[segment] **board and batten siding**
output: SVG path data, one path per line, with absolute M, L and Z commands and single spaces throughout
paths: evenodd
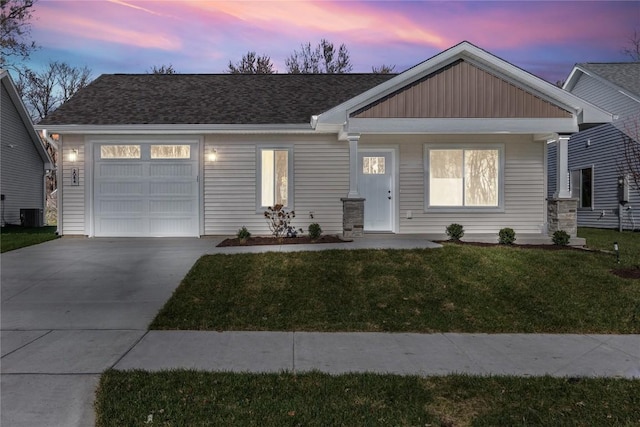
M 411 233 L 444 234 L 446 226 L 455 222 L 462 224 L 467 233 L 497 233 L 502 227 L 511 227 L 518 233 L 540 233 L 544 231 L 546 216 L 544 162 L 545 142 L 534 142 L 530 135 L 485 135 L 465 136 L 445 135 L 409 136 L 405 135 L 371 136 L 366 135 L 361 138 L 359 148 L 363 149 L 390 146 L 399 146 L 400 158 L 399 184 L 400 194 L 399 219 L 400 233 Z M 504 212 L 474 213 L 425 211 L 424 144 L 449 144 L 473 147 L 473 144 L 504 144 L 505 165 L 504 178 Z M 411 219 L 407 218 L 407 211 L 411 211 Z
M 83 135 L 63 135 L 62 140 L 61 153 L 58 161 L 62 168 L 58 171 L 59 175 L 58 182 L 60 198 L 58 205 L 59 212 L 62 212 L 61 222 L 59 214 L 59 233 L 66 235 L 87 235 L 88 231 L 85 228 L 85 185 L 86 181 L 85 166 L 85 140 Z M 78 170 L 79 181 L 77 185 L 72 185 L 72 171 L 74 167 Z M 74 162 L 70 162 L 70 155 L 74 149 L 78 150 L 77 160 Z
M 30 126 L 30 123 L 24 123 L 6 88 L 2 83 L 1 104 L 1 131 L 0 135 L 1 155 L 1 193 L 5 198 L 3 202 L 2 220 L 3 224 L 20 224 L 20 209 L 44 209 L 45 190 L 44 183 L 44 163 L 33 142 L 26 126 Z
M 254 235 L 266 235 L 270 234 L 263 212 L 256 207 L 257 183 L 256 177 L 257 163 L 257 150 L 261 147 L 293 147 L 294 165 L 294 208 L 296 215 L 293 225 L 306 233 L 309 223 L 318 222 L 325 233 L 342 233 L 342 203 L 339 199 L 347 195 L 349 187 L 349 172 L 348 143 L 338 141 L 335 135 L 301 135 L 284 136 L 226 136 L 210 135 L 205 137 L 204 152 L 204 235 L 235 235 L 243 225 Z M 213 148 L 217 153 L 217 160 L 213 162 L 207 160 L 207 155 Z M 313 220 L 309 217 L 313 211 Z

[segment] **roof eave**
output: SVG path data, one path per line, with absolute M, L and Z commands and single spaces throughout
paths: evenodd
M 308 124 L 129 124 L 107 125 L 50 124 L 52 125 L 35 125 L 36 129 L 45 130 L 49 133 L 72 134 L 172 134 L 211 134 L 215 133 L 226 134 L 271 134 L 294 133 L 318 133 Z

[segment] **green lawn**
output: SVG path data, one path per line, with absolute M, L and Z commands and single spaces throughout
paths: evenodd
M 638 280 L 622 279 L 609 272 L 617 266 L 614 255 L 588 251 L 524 249 L 513 247 L 486 247 L 447 244 L 440 250 L 373 250 L 223 255 L 204 256 L 197 262 L 151 325 L 152 329 L 219 330 L 381 331 L 400 332 L 571 333 L 640 333 L 640 288 Z
M 578 236 L 587 239 L 587 247 L 607 251 L 613 252 L 614 246 L 614 242 L 618 242 L 620 253 L 621 265 L 626 266 L 640 266 L 640 232 L 636 232 L 626 231 L 620 232 L 613 230 L 609 230 L 590 228 L 578 228 Z
M 640 424 L 640 381 L 617 379 L 573 379 L 544 377 L 528 378 L 506 377 L 479 377 L 456 375 L 423 378 L 415 376 L 356 374 L 333 376 L 316 372 L 303 374 L 243 374 L 170 371 L 151 373 L 140 371 L 107 371 L 101 378 L 96 401 L 96 422 L 97 426 L 234 426 L 469 426 L 631 426 Z
M 16 249 L 41 243 L 58 238 L 55 226 L 37 227 L 37 228 L 13 226 L 8 225 L 1 228 L 0 237 L 0 250 L 2 253 Z

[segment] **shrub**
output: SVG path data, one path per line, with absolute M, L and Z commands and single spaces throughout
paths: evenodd
M 315 240 L 319 238 L 322 232 L 322 230 L 319 224 L 317 223 L 313 223 L 309 225 L 308 230 L 309 235 L 312 240 Z
M 271 231 L 273 236 L 278 237 L 296 237 L 298 233 L 302 233 L 303 229 L 297 229 L 291 225 L 291 221 L 295 218 L 295 212 L 286 210 L 283 205 L 277 204 L 272 207 L 268 207 L 264 214 L 264 216 Z
M 570 237 L 568 233 L 567 233 L 563 230 L 558 230 L 553 233 L 552 240 L 555 245 L 565 246 L 569 244 Z
M 455 223 L 453 223 L 446 227 L 446 233 L 448 237 L 449 235 L 450 240 L 459 241 L 464 235 L 464 230 L 462 225 Z
M 236 235 L 239 240 L 244 241 L 251 237 L 251 234 L 246 227 L 247 226 L 243 226 L 243 227 L 239 229 Z
M 499 236 L 499 243 L 502 244 L 509 245 L 514 243 L 516 239 L 516 235 L 515 231 L 511 228 L 506 227 L 501 229 L 498 234 Z

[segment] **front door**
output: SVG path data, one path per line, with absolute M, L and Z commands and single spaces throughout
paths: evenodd
M 358 191 L 365 200 L 364 207 L 364 231 L 385 232 L 393 232 L 394 192 L 393 150 L 378 151 L 369 150 L 367 151 L 360 151 L 358 159 L 359 165 Z

